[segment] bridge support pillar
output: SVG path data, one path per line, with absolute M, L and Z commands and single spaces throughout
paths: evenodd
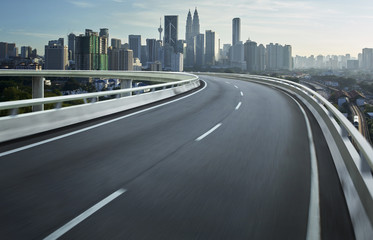
M 44 98 L 44 77 L 32 77 L 32 98 Z M 40 105 L 38 105 L 32 106 L 32 111 L 43 111 L 44 109 L 44 105 L 42 104 Z
M 132 88 L 132 84 L 133 80 L 131 79 L 123 79 L 119 80 L 121 81 L 121 89 L 125 89 Z M 125 93 L 121 94 L 121 97 L 130 96 L 132 95 L 131 91 L 130 93 Z

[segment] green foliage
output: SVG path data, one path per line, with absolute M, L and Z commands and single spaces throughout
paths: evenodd
M 81 84 L 76 80 L 72 78 L 71 78 L 64 84 L 63 89 L 63 91 L 71 91 L 81 88 Z

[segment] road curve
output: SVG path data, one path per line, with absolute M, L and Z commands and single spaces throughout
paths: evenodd
M 4 144 L 0 146 L 0 205 L 0 239 L 42 239 L 48 237 L 66 239 L 306 239 L 309 226 L 311 179 L 311 163 L 310 142 L 305 117 L 297 103 L 289 96 L 281 91 L 257 84 L 214 77 L 200 76 L 207 83 L 205 88 L 183 99 L 139 112 L 125 113 L 110 119 L 100 119 L 100 123 L 75 132 L 76 126 L 53 134 L 58 136 L 41 135 L 25 140 Z M 329 151 L 322 133 L 313 116 L 305 109 L 312 130 L 318 169 L 320 219 L 318 223 L 321 239 L 355 239 L 342 190 Z M 44 144 L 29 145 L 42 140 L 46 140 Z

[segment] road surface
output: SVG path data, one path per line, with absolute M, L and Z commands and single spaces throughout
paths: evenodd
M 320 129 L 309 112 L 305 110 L 314 144 L 313 149 L 305 117 L 299 105 L 288 95 L 275 89 L 257 84 L 214 77 L 200 76 L 206 83 L 203 89 L 165 104 L 122 113 L 75 126 L 0 145 L 0 239 L 230 239 L 305 239 L 320 234 L 322 239 L 355 239 L 343 194 L 331 156 Z M 312 149 L 316 152 L 315 159 L 318 178 L 312 180 Z

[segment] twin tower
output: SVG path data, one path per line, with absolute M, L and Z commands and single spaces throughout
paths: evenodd
M 186 33 L 185 40 L 187 41 L 195 36 L 197 36 L 200 32 L 199 15 L 198 17 L 197 7 L 194 12 L 193 19 L 192 18 L 190 10 L 189 10 L 187 18 L 186 27 Z

